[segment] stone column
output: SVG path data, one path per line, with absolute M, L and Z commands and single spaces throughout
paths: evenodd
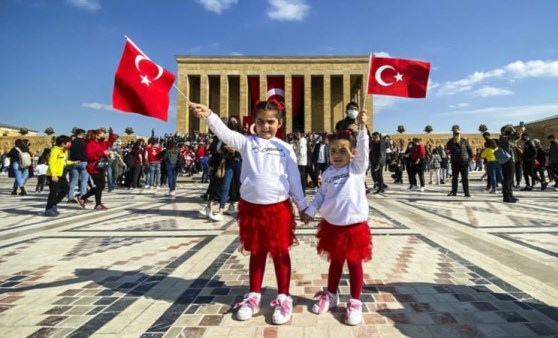
M 331 99 L 331 77 L 329 73 L 325 73 L 323 76 L 324 92 L 323 104 L 324 118 L 324 125 L 323 127 L 325 132 L 331 132 L 333 127 L 332 126 L 332 122 Z
M 209 106 L 209 81 L 207 73 L 203 72 L 200 75 L 200 103 L 204 105 Z M 208 131 L 208 127 L 206 123 L 204 121 L 200 120 L 200 128 L 199 132 L 202 133 L 207 133 Z
M 248 78 L 247 76 L 243 71 L 240 75 L 240 115 L 243 116 L 247 116 L 250 114 L 250 110 L 248 100 Z M 242 123 L 242 117 L 241 119 L 240 123 L 241 121 Z
M 288 73 L 284 75 L 285 91 L 285 100 L 286 116 L 286 120 L 285 131 L 287 134 L 292 133 L 293 120 L 292 91 L 292 74 Z
M 267 100 L 267 74 L 260 74 L 259 79 L 260 77 L 260 101 L 264 101 Z
M 343 75 L 343 99 L 344 107 L 351 101 L 350 82 L 350 73 L 345 72 Z
M 373 118 L 374 114 L 373 109 L 373 95 L 367 93 L 368 72 L 363 73 L 363 79 L 362 94 L 364 98 L 364 107 L 362 107 L 368 111 L 368 123 L 369 129 L 372 133 L 374 130 L 374 125 Z
M 312 132 L 312 109 L 311 102 L 312 94 L 311 79 L 311 75 L 309 71 L 304 74 L 304 126 L 305 132 Z
M 177 106 L 176 110 L 177 120 L 176 131 L 181 134 L 189 132 L 189 115 L 188 102 L 181 94 L 177 92 Z M 189 94 L 189 84 L 188 75 L 178 76 L 178 83 L 177 85 L 184 94 L 188 96 Z M 180 71 L 177 73 L 180 74 Z
M 226 74 L 221 74 L 220 77 L 220 96 L 219 94 L 220 102 L 220 110 L 219 115 L 222 116 L 229 116 L 229 107 L 228 92 L 229 88 L 228 77 Z

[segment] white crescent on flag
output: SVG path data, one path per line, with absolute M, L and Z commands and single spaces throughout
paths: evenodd
M 158 73 L 156 77 L 151 80 L 154 81 L 155 81 L 160 78 L 163 74 L 163 68 L 157 64 L 153 63 L 150 59 L 142 55 L 137 55 L 135 59 L 135 65 L 137 70 L 140 71 L 139 65 L 142 60 L 146 60 L 157 66 L 158 69 Z
M 382 80 L 382 72 L 386 69 L 391 69 L 395 71 L 394 67 L 393 67 L 389 65 L 384 65 L 380 67 L 379 67 L 376 72 L 375 75 L 376 82 L 382 86 L 386 87 L 391 85 L 394 83 L 392 82 L 388 83 Z
M 279 88 L 272 88 L 267 91 L 267 98 L 269 98 L 273 96 L 280 96 L 284 98 L 285 96 L 285 91 Z

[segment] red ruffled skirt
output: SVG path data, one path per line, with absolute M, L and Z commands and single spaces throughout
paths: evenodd
M 367 221 L 347 226 L 339 226 L 333 225 L 324 220 L 319 223 L 317 235 L 318 241 L 317 246 L 317 250 L 320 255 L 326 257 L 328 261 L 333 260 L 355 262 L 368 261 L 372 259 L 372 237 Z
M 289 199 L 278 203 L 267 205 L 254 204 L 241 199 L 239 200 L 238 211 L 239 234 L 241 245 L 241 251 L 247 251 L 254 254 L 261 254 L 268 253 L 273 257 L 286 253 L 292 245 L 298 244 L 294 233 L 296 225 L 292 204 Z

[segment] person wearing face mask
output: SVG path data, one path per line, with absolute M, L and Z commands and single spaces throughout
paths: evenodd
M 346 106 L 346 117 L 342 120 L 341 120 L 336 123 L 335 128 L 336 132 L 337 132 L 348 129 L 352 127 L 356 127 L 356 123 L 355 120 L 359 113 L 359 107 L 357 103 L 353 101 L 350 101 Z
M 86 194 L 78 198 L 78 202 L 82 208 L 85 208 L 85 200 L 89 197 L 95 195 L 95 210 L 107 210 L 109 209 L 102 204 L 102 192 L 105 186 L 105 170 L 98 167 L 100 160 L 109 156 L 110 152 L 109 148 L 115 143 L 116 136 L 110 127 L 108 141 L 104 138 L 106 133 L 104 129 L 98 129 L 93 133 L 94 137 L 87 140 L 85 144 L 86 149 L 87 163 L 86 169 L 92 178 L 95 186 L 89 190 Z
M 471 197 L 469 190 L 468 169 L 469 163 L 473 157 L 472 149 L 469 143 L 466 139 L 461 138 L 461 133 L 459 125 L 453 125 L 452 128 L 453 136 L 447 143 L 447 150 L 451 155 L 452 181 L 452 189 L 448 196 L 456 196 L 458 187 L 459 178 L 459 174 L 461 174 L 464 194 L 465 197 Z

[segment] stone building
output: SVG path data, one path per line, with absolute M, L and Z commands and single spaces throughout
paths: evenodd
M 208 106 L 221 116 L 235 115 L 241 117 L 241 122 L 250 120 L 243 118 L 249 115 L 256 101 L 267 99 L 268 95 L 278 95 L 284 98 L 287 113 L 285 127 L 286 134 L 296 130 L 308 132 L 332 131 L 336 122 L 344 118 L 344 107 L 351 100 L 362 106 L 366 97 L 365 106 L 370 113 L 369 117 L 370 129 L 373 129 L 372 95 L 365 95 L 367 76 L 369 65 L 369 56 L 362 56 L 176 56 L 178 73 L 177 80 L 179 89 L 193 102 L 199 102 Z M 207 132 L 207 126 L 189 113 L 186 99 L 178 93 L 177 98 L 177 133 Z
M 533 121 L 527 122 L 524 125 L 527 133 L 530 135 L 531 139 L 540 139 L 541 143 L 545 149 L 549 146 L 549 142 L 546 138 L 550 135 L 554 135 L 558 138 L 558 115 L 554 115 L 548 117 Z

